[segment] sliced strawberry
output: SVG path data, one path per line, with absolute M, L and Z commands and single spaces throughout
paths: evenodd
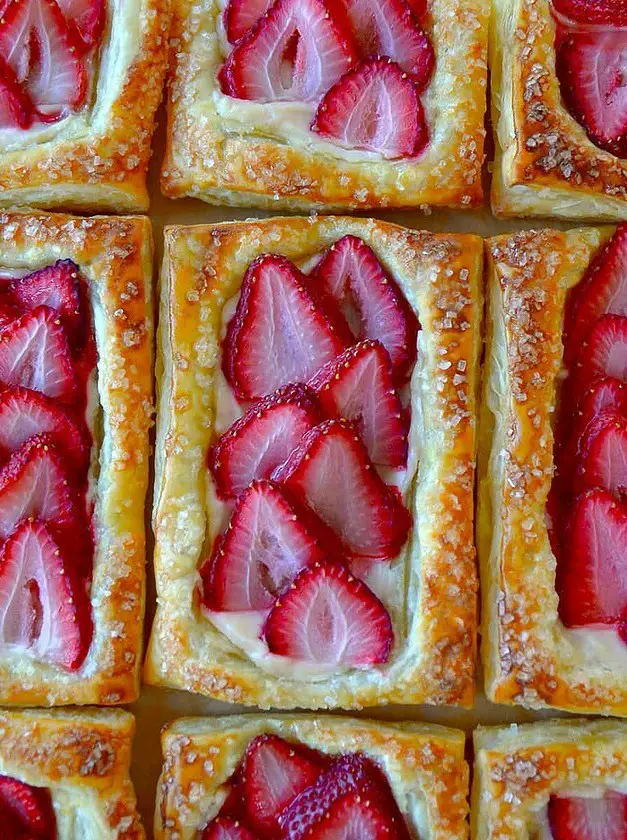
M 234 97 L 261 102 L 284 101 L 317 101 L 324 92 L 349 69 L 357 58 L 356 48 L 350 32 L 336 15 L 331 15 L 325 0 L 277 0 L 248 33 L 237 43 L 220 71 L 220 79 L 223 92 Z
M 613 409 L 618 413 L 627 416 L 627 385 L 619 380 L 609 377 L 596 380 L 582 396 L 579 411 L 579 417 L 589 419 L 607 409 Z
M 556 840 L 624 840 L 627 836 L 627 795 L 608 791 L 603 797 L 573 797 L 551 796 L 548 806 L 548 816 L 552 837 Z
M 553 0 L 553 5 L 556 12 L 574 21 L 586 24 L 607 24 L 617 26 L 627 26 L 627 0 Z
M 302 568 L 322 559 L 324 555 L 315 529 L 311 524 L 313 518 L 302 519 L 279 488 L 270 481 L 255 481 L 241 494 L 227 529 L 216 542 L 211 557 L 200 571 L 203 584 L 203 602 L 207 608 L 225 611 L 269 609 L 276 597 Z
M 287 258 L 276 255 L 265 255 L 254 261 L 246 271 L 235 315 L 229 322 L 224 343 L 223 364 L 225 375 L 239 397 L 245 399 L 258 399 L 290 383 L 306 381 L 324 364 L 334 358 L 345 349 L 345 345 L 319 306 L 309 286 L 309 281 Z
M 627 384 L 627 317 L 615 315 L 603 315 L 595 324 L 588 336 L 586 343 L 581 347 L 573 373 L 573 391 L 576 396 L 586 391 L 597 379 L 611 377 Z
M 408 448 L 406 419 L 394 382 L 390 356 L 379 341 L 367 340 L 350 348 L 320 370 L 309 383 L 318 394 L 322 406 L 329 416 L 342 417 L 354 423 L 368 451 L 370 459 L 376 464 L 399 468 L 406 464 Z
M 37 518 L 46 524 L 57 542 L 75 562 L 81 573 L 87 575 L 90 557 L 85 516 L 63 461 L 51 440 L 44 435 L 32 438 L 13 455 L 0 471 L 0 539 L 7 539 L 22 519 Z
M 575 430 L 565 446 L 558 452 L 557 461 L 558 468 L 557 473 L 561 491 L 566 496 L 571 496 L 576 490 L 576 474 L 589 455 L 590 449 L 597 436 L 607 427 L 622 421 L 624 417 L 612 407 L 607 407 L 597 413 L 582 415 L 575 425 Z
M 202 833 L 200 840 L 257 840 L 256 836 L 251 832 L 237 820 L 229 817 L 218 816 L 205 827 Z
M 384 606 L 366 585 L 353 576 L 344 566 L 324 561 L 302 570 L 288 589 L 278 599 L 268 617 L 265 628 L 265 636 L 270 652 L 300 661 L 336 666 L 355 667 L 387 662 L 393 642 L 393 632 L 390 618 Z
M 311 127 L 312 131 L 329 138 L 350 149 L 355 148 L 375 152 L 387 159 L 410 158 L 419 155 L 424 149 L 429 138 L 424 113 L 415 84 L 399 66 L 386 57 L 374 57 L 364 61 L 343 75 L 327 92 L 317 108 Z
M 54 264 L 14 280 L 9 289 L 9 293 L 25 310 L 32 310 L 39 306 L 45 306 L 57 312 L 68 334 L 77 345 L 81 342 L 84 325 L 81 301 L 81 292 L 78 266 L 72 260 L 59 260 Z
M 423 20 L 427 13 L 427 0 L 407 0 L 408 4 L 410 7 L 414 15 L 419 22 Z
M 209 452 L 208 463 L 216 483 L 219 494 L 224 498 L 235 498 L 255 479 L 267 478 L 277 466 L 283 463 L 305 433 L 321 421 L 322 416 L 315 394 L 304 385 L 288 385 L 253 404 L 246 413 L 227 430 Z
M 363 57 L 386 56 L 399 65 L 403 71 L 412 75 L 414 82 L 420 90 L 426 86 L 432 74 L 435 61 L 435 55 L 431 44 L 406 0 L 341 0 L 351 27 Z
M 71 355 L 65 331 L 60 322 L 58 314 L 48 307 L 40 306 L 4 327 L 0 334 L 0 382 L 8 386 L 21 386 L 40 392 L 44 395 L 64 401 L 71 401 L 75 393 L 76 383 L 72 365 Z
M 607 411 L 597 416 L 607 418 L 590 442 L 584 442 L 585 454 L 577 466 L 573 488 L 574 495 L 595 487 L 599 487 L 606 490 L 619 499 L 623 498 L 627 499 L 627 418 L 614 416 Z
M 599 624 L 611 624 L 627 619 L 627 509 L 604 490 L 591 490 L 579 496 L 575 503 L 569 524 L 568 550 L 564 555 L 558 578 L 560 617 L 567 626 L 575 626 Z
M 575 358 L 590 329 L 601 316 L 607 314 L 627 316 L 627 224 L 620 224 L 611 239 L 592 262 L 583 280 L 572 290 L 567 301 L 564 329 L 565 337 L 565 358 L 567 364 Z
M 329 296 L 339 304 L 357 339 L 378 339 L 390 354 L 396 378 L 402 379 L 408 376 L 416 357 L 416 339 L 419 326 L 417 319 L 397 284 L 383 267 L 370 247 L 358 237 L 347 235 L 338 240 L 329 250 L 316 267 L 314 277 Z
M 29 97 L 22 89 L 13 71 L 0 55 L 0 128 L 17 128 L 25 130 L 33 123 L 33 110 L 32 103 Z
M 224 12 L 224 25 L 228 39 L 231 43 L 235 43 L 248 33 L 261 17 L 266 13 L 275 0 L 229 0 Z
M 386 777 L 373 761 L 360 754 L 347 754 L 336 759 L 325 774 L 313 785 L 296 797 L 280 816 L 280 821 L 283 831 L 281 837 L 287 840 L 335 840 L 339 838 L 358 838 L 362 840 L 409 840 L 409 834 Z
M 44 434 L 52 440 L 60 453 L 67 456 L 76 471 L 83 471 L 87 465 L 90 447 L 87 435 L 69 415 L 54 401 L 34 391 L 23 388 L 11 388 L 0 392 L 0 458 L 6 458 L 34 436 Z
M 325 524 L 335 532 L 352 556 L 382 559 L 395 557 L 405 543 L 411 524 L 411 517 L 400 501 L 399 495 L 384 483 L 374 468 L 366 450 L 352 425 L 343 420 L 330 420 L 319 425 L 306 434 L 285 463 L 274 472 L 273 479 L 283 485 L 303 503 L 310 507 Z
M 627 30 L 603 28 L 595 31 L 558 31 L 558 49 L 556 61 L 557 74 L 561 84 L 562 95 L 570 111 L 586 131 L 592 142 L 600 148 L 622 158 L 627 156 L 627 47 Z
M 10 66 L 22 88 L 29 96 L 35 109 L 43 121 L 53 121 L 81 108 L 85 101 L 87 92 L 87 78 L 83 62 L 77 54 L 80 50 L 61 11 L 54 0 L 12 0 L 3 14 L 3 24 L 0 28 L 0 55 Z
M 75 28 L 78 36 L 87 49 L 96 45 L 100 39 L 105 25 L 105 0 L 57 0 L 59 6 L 65 17 Z
M 248 746 L 241 769 L 242 785 L 242 795 L 246 816 L 246 822 L 263 837 L 277 837 L 280 833 L 278 816 L 300 792 L 314 783 L 323 770 L 321 765 L 312 760 L 311 751 L 307 752 L 275 735 L 264 734 L 257 737 Z
M 0 329 L 1 329 L 19 318 L 23 313 L 18 307 L 10 303 L 0 300 Z
M 7 817 L 9 824 L 8 840 L 13 840 L 12 829 L 16 832 L 15 837 L 21 840 L 53 840 L 56 836 L 56 822 L 50 793 L 47 789 L 33 786 L 12 777 L 0 775 L 0 811 L 5 829 Z

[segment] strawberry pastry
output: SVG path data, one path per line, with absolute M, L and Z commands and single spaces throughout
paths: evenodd
M 204 452 L 177 488 L 168 484 L 157 506 L 157 564 L 169 556 L 174 522 L 166 511 L 194 473 L 203 484 L 197 503 L 205 535 L 197 543 L 187 530 L 197 560 L 176 608 L 168 603 L 167 584 L 147 663 L 147 679 L 178 683 L 179 677 L 159 671 L 163 630 L 185 606 L 195 629 L 186 635 L 226 654 L 225 667 L 237 681 L 247 673 L 263 687 L 259 702 L 267 703 L 276 684 L 286 685 L 285 705 L 348 702 L 365 686 L 398 681 L 403 663 L 426 655 L 405 600 L 418 598 L 417 577 L 428 572 L 421 565 L 431 539 L 434 560 L 442 561 L 437 522 L 424 510 L 437 508 L 438 489 L 431 483 L 440 469 L 438 453 L 428 470 L 430 437 L 443 431 L 441 416 L 457 413 L 450 421 L 450 442 L 458 462 L 441 480 L 454 482 L 464 519 L 449 526 L 467 528 L 470 485 L 458 480 L 468 469 L 465 428 L 470 418 L 474 356 L 473 309 L 464 316 L 465 328 L 456 332 L 459 307 L 473 306 L 472 287 L 462 287 L 476 269 L 474 239 L 434 238 L 375 223 L 334 219 L 314 222 L 299 219 L 206 229 L 180 229 L 211 267 L 218 256 L 204 242 L 226 242 L 233 236 L 256 245 L 235 262 L 200 270 L 217 279 L 201 293 L 174 291 L 194 303 L 208 295 L 216 304 L 210 334 L 190 323 L 196 312 L 171 310 L 175 320 L 165 353 L 178 355 L 178 324 L 184 322 L 185 346 L 203 351 L 185 362 L 192 377 L 206 360 L 213 366 L 207 402 L 198 393 L 198 427 L 203 429 Z M 447 400 L 434 412 L 427 396 L 437 376 Z M 168 422 L 180 430 L 168 434 L 188 438 L 192 419 L 177 413 Z M 470 620 L 464 588 L 473 575 L 459 586 L 459 629 Z M 426 277 L 450 277 L 450 291 L 438 295 Z M 174 251 L 175 271 L 188 272 L 186 259 Z M 188 514 L 194 509 L 194 487 L 184 493 Z M 194 689 L 222 692 L 220 687 L 194 683 Z M 450 555 L 461 559 L 461 544 L 455 542 Z M 411 266 L 399 255 L 412 252 Z M 324 701 L 339 690 L 339 701 Z M 171 362 L 163 360 L 166 381 Z M 461 653 L 455 667 L 465 669 Z M 180 398 L 169 395 L 169 407 Z
M 0 218 L 0 230 L 6 243 L 0 250 L 0 476 L 0 702 L 110 702 L 132 694 L 136 677 L 134 637 L 139 645 L 141 601 L 122 619 L 112 606 L 123 585 L 131 598 L 141 596 L 140 576 L 132 583 L 133 540 L 143 543 L 143 531 L 111 496 L 125 472 L 119 441 L 112 433 L 113 414 L 125 415 L 124 399 L 115 410 L 109 396 L 112 386 L 101 351 L 111 347 L 112 317 L 103 310 L 115 301 L 121 314 L 126 302 L 110 285 L 119 270 L 115 259 L 106 265 L 117 247 L 128 260 L 129 279 L 139 300 L 138 313 L 146 308 L 139 288 L 149 264 L 144 222 L 79 221 L 67 216 L 36 216 L 16 213 Z M 137 334 L 129 349 L 130 357 L 118 355 L 118 388 L 126 369 L 130 386 L 149 401 L 148 354 Z M 125 668 L 113 664 L 116 674 L 111 683 L 111 622 L 126 627 L 124 647 L 130 657 Z M 136 475 L 138 487 L 128 490 L 128 511 L 141 511 L 146 478 L 144 464 Z M 135 419 L 137 455 L 142 461 L 147 444 L 139 413 Z M 120 458 L 120 473 L 113 478 L 110 463 Z M 128 564 L 121 576 L 115 562 Z M 127 528 L 139 527 L 136 537 Z M 133 574 L 141 576 L 141 564 Z
M 460 731 L 414 724 L 391 724 L 346 718 L 299 716 L 264 718 L 250 715 L 227 718 L 182 719 L 165 728 L 162 739 L 165 762 L 158 790 L 155 829 L 156 840 L 165 840 L 175 835 L 203 840 L 402 840 L 437 837 L 438 826 L 446 826 L 446 837 L 456 840 L 467 838 L 467 803 L 468 769 L 463 759 L 464 737 Z M 195 799 L 192 792 L 204 772 L 203 797 Z

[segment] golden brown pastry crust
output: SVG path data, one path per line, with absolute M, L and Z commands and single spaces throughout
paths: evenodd
M 473 540 L 474 416 L 480 334 L 482 247 L 478 236 L 416 232 L 379 221 L 341 217 L 285 218 L 207 226 L 166 228 L 157 370 L 159 405 L 154 520 L 156 540 L 155 567 L 159 602 L 146 662 L 145 679 L 150 683 L 180 688 L 233 702 L 276 708 L 356 707 L 392 702 L 472 705 L 474 690 L 476 611 L 476 576 Z M 420 319 L 424 342 L 419 355 L 424 365 L 424 391 L 411 397 L 424 411 L 423 474 L 413 492 L 415 532 L 408 551 L 411 571 L 405 607 L 398 608 L 408 629 L 402 649 L 389 666 L 365 671 L 357 670 L 315 683 L 274 677 L 253 664 L 201 615 L 192 595 L 198 578 L 197 568 L 207 549 L 203 541 L 209 519 L 205 503 L 206 455 L 213 434 L 214 370 L 219 363 L 219 339 L 223 305 L 239 290 L 246 267 L 258 255 L 272 250 L 297 260 L 315 255 L 349 232 L 365 240 L 399 284 Z
M 122 3 L 107 2 L 109 21 L 105 32 L 98 76 L 91 107 L 48 128 L 40 139 L 16 148 L 6 147 L 0 150 L 0 207 L 27 205 L 52 209 L 58 208 L 97 211 L 130 212 L 148 210 L 149 200 L 145 181 L 150 156 L 155 113 L 161 98 L 167 58 L 167 39 L 169 24 L 169 0 L 137 0 Z
M 551 424 L 556 402 L 556 379 L 561 367 L 563 349 L 561 335 L 566 291 L 580 281 L 594 253 L 612 235 L 613 227 L 559 231 L 552 230 L 532 231 L 487 240 L 488 279 L 488 316 L 484 389 L 480 419 L 478 545 L 481 567 L 483 615 L 482 653 L 488 698 L 499 703 L 519 703 L 531 708 L 550 706 L 581 712 L 627 715 L 627 676 L 618 666 L 584 656 L 559 620 L 555 575 L 556 562 L 550 546 L 545 519 L 545 505 L 553 474 L 553 433 Z
M 481 172 L 485 132 L 484 115 L 486 107 L 488 0 L 430 0 L 430 22 L 427 27 L 436 51 L 436 72 L 423 99 L 432 140 L 426 152 L 415 162 L 375 160 L 355 162 L 298 144 L 295 138 L 272 139 L 248 126 L 235 125 L 221 116 L 212 95 L 216 89 L 215 75 L 221 60 L 215 33 L 220 4 L 202 0 L 172 0 L 173 12 L 171 67 L 166 158 L 162 170 L 162 191 L 170 197 L 193 196 L 212 203 L 295 210 L 330 210 L 429 205 L 469 208 L 483 203 Z
M 537 826 L 538 814 L 548 803 L 550 795 L 561 790 L 572 790 L 579 786 L 616 788 L 624 790 L 627 785 L 627 725 L 616 721 L 587 721 L 583 719 L 565 719 L 502 727 L 479 727 L 474 734 L 475 757 L 472 799 L 473 840 L 528 840 Z
M 155 816 L 155 840 L 191 840 L 197 836 L 196 832 L 217 814 L 224 798 L 224 783 L 233 773 L 251 740 L 262 733 L 272 733 L 326 753 L 362 752 L 380 763 L 389 780 L 397 801 L 409 824 L 416 829 L 413 805 L 418 797 L 425 803 L 430 840 L 465 840 L 468 836 L 468 766 L 464 760 L 464 735 L 461 731 L 434 725 L 413 723 L 388 723 L 326 716 L 302 715 L 274 716 L 239 715 L 222 718 L 183 718 L 166 727 L 162 735 L 164 763 L 158 786 Z
M 549 0 L 494 0 L 490 30 L 490 56 L 493 123 L 495 127 L 495 158 L 492 188 L 492 210 L 496 216 L 557 216 L 603 221 L 627 219 L 627 163 L 594 145 L 583 128 L 570 114 L 563 104 L 555 68 L 555 23 L 551 14 Z
M 131 744 L 135 728 L 132 714 L 118 710 L 88 709 L 78 711 L 54 710 L 50 711 L 40 710 L 9 711 L 0 709 L 0 773 L 14 777 L 29 784 L 48 788 L 52 796 L 57 820 L 58 840 L 79 836 L 85 840 L 143 840 L 145 835 L 136 807 L 136 800 L 129 774 Z
M 145 580 L 145 537 L 144 512 L 148 473 L 148 430 L 152 422 L 152 239 L 150 223 L 145 217 L 103 217 L 79 218 L 66 215 L 16 211 L 0 213 L 0 266 L 37 269 L 64 257 L 76 261 L 87 281 L 92 305 L 99 360 L 97 374 L 103 440 L 94 444 L 93 455 L 100 463 L 95 489 L 94 531 L 95 537 L 94 565 L 91 598 L 95 628 L 93 642 L 83 667 L 73 673 L 31 659 L 0 655 L 0 703 L 7 705 L 115 704 L 131 702 L 138 696 Z

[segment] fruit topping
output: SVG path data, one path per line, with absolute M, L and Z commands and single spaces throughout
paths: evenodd
M 623 840 L 627 835 L 627 795 L 609 792 L 602 797 L 573 797 L 551 796 L 548 806 L 548 816 L 552 837 L 556 840 Z

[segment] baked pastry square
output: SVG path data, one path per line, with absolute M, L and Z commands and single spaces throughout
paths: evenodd
M 158 789 L 155 817 L 155 837 L 159 840 L 256 836 L 254 828 L 274 837 L 280 823 L 287 836 L 318 836 L 320 818 L 325 820 L 325 828 L 340 827 L 351 817 L 362 832 L 359 837 L 392 837 L 427 836 L 439 840 L 468 837 L 468 767 L 464 759 L 464 735 L 461 731 L 433 725 L 413 723 L 389 723 L 308 715 L 278 716 L 245 716 L 218 718 L 183 718 L 166 727 L 162 736 L 164 763 Z M 282 781 L 271 773 L 262 778 L 261 771 L 277 759 L 288 771 Z M 306 817 L 292 835 L 289 830 L 311 801 L 319 804 L 308 824 Z M 235 774 L 239 767 L 245 769 L 245 790 L 241 791 Z M 347 794 L 344 809 L 336 802 L 340 794 Z M 244 833 L 240 834 L 232 833 L 235 822 Z M 254 787 L 255 799 L 248 797 Z M 273 807 L 267 807 L 270 794 Z
M 467 208 L 482 204 L 481 175 L 485 130 L 488 0 L 373 1 L 281 0 L 274 8 L 270 2 L 195 3 L 190 0 L 175 0 L 173 7 L 173 40 L 166 157 L 162 171 L 162 192 L 171 197 L 193 196 L 211 203 L 295 210 L 330 210 L 431 205 Z M 260 67 L 269 68 L 263 80 L 256 77 Z
M 627 510 L 622 489 L 625 485 L 622 457 L 627 440 L 625 353 L 627 328 L 627 300 L 622 258 L 627 229 L 619 227 L 532 231 L 487 240 L 489 296 L 484 394 L 481 413 L 478 532 L 483 597 L 483 657 L 488 698 L 501 703 L 519 703 L 533 709 L 548 706 L 589 713 L 627 715 L 627 652 L 624 624 L 627 613 Z
M 154 518 L 158 606 L 146 662 L 145 681 L 259 707 L 354 707 L 392 702 L 471 704 L 473 699 L 476 592 L 473 539 L 474 414 L 481 305 L 482 246 L 478 237 L 412 231 L 374 219 L 290 218 L 166 229 L 162 278 L 157 380 L 160 388 Z
M 138 694 L 144 602 L 145 558 L 144 507 L 148 476 L 148 429 L 152 421 L 151 350 L 152 330 L 151 293 L 151 226 L 145 217 L 84 218 L 27 211 L 0 214 L 0 496 L 0 702 L 7 705 L 110 704 L 131 702 Z
M 133 716 L 120 710 L 87 709 L 78 711 L 32 709 L 21 711 L 0 710 L 0 801 L 2 805 L 3 837 L 35 837 L 47 840 L 67 840 L 79 836 L 91 840 L 143 840 L 145 835 L 136 807 L 136 799 L 129 773 L 131 746 L 135 726 Z
M 492 209 L 496 216 L 534 216 L 579 218 L 594 221 L 627 219 L 627 170 L 623 106 L 620 100 L 620 61 L 625 48 L 625 11 L 611 0 L 494 0 L 490 30 L 490 56 L 493 124 L 495 128 L 495 156 L 492 186 Z
M 588 840 L 597 836 L 599 829 L 607 838 L 624 838 L 627 826 L 627 728 L 624 723 L 611 720 L 590 721 L 574 718 L 499 727 L 479 727 L 474 734 L 475 757 L 472 799 L 472 836 L 478 840 L 523 840 L 529 837 Z
M 155 113 L 161 98 L 166 63 L 169 20 L 169 0 L 139 0 L 117 4 L 108 0 L 12 0 L 4 5 L 0 38 L 0 207 L 27 205 L 44 208 L 118 212 L 146 211 L 149 203 L 146 182 Z M 34 42 L 41 46 L 38 50 L 31 49 Z

